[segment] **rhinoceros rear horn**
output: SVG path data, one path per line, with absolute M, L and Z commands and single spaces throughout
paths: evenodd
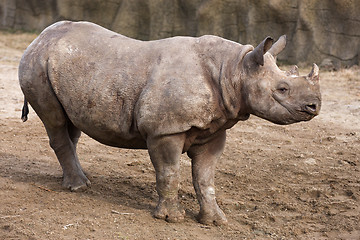
M 299 76 L 299 71 L 297 66 L 295 64 L 287 73 L 288 76 L 292 75 Z
M 282 35 L 272 46 L 269 50 L 268 52 L 273 56 L 275 57 L 285 48 L 286 44 L 286 35 Z
M 273 39 L 270 37 L 266 37 L 255 49 L 247 54 L 244 60 L 244 64 L 249 68 L 250 68 L 255 65 L 259 65 L 263 66 L 264 64 L 264 59 L 263 55 L 270 49 L 273 43 Z

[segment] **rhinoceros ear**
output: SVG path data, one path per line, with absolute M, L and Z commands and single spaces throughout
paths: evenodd
M 286 44 L 286 35 L 282 35 L 272 46 L 269 50 L 268 52 L 273 56 L 276 58 L 277 55 L 285 48 Z
M 244 61 L 244 65 L 248 68 L 250 68 L 255 65 L 256 66 L 260 65 L 263 66 L 264 64 L 264 59 L 263 55 L 271 48 L 273 41 L 274 40 L 270 37 L 266 37 L 254 50 L 248 53 L 245 57 Z

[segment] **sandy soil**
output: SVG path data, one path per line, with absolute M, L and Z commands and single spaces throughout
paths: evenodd
M 0 239 L 360 239 L 360 71 L 359 67 L 332 72 L 320 72 L 323 97 L 322 113 L 312 121 L 288 126 L 278 126 L 252 116 L 248 121 L 239 123 L 229 131 L 226 150 L 217 168 L 216 179 L 218 203 L 228 216 L 229 224 L 223 227 L 207 226 L 197 223 L 195 219 L 198 207 L 191 181 L 190 160 L 184 155 L 182 159 L 182 181 L 179 195 L 186 212 L 184 223 L 171 224 L 153 218 L 151 214 L 157 200 L 154 171 L 146 151 L 111 148 L 100 144 L 86 136 L 82 136 L 78 149 L 80 159 L 92 182 L 92 187 L 82 192 L 71 192 L 61 188 L 61 169 L 48 143 L 47 136 L 38 117 L 31 110 L 28 122 L 22 123 L 20 119 L 23 97 L 18 85 L 17 66 L 23 50 L 36 35 L 19 33 L 12 34 L 2 32 L 0 39 Z M 310 72 L 308 68 L 301 69 L 303 74 Z

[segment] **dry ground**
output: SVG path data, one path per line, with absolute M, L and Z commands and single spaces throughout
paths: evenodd
M 323 99 L 322 113 L 312 121 L 288 126 L 278 126 L 252 116 L 248 121 L 239 123 L 229 131 L 226 150 L 217 168 L 216 180 L 218 202 L 230 221 L 228 226 L 220 227 L 200 225 L 195 219 L 198 208 L 191 182 L 190 161 L 185 155 L 182 159 L 182 182 L 179 194 L 187 215 L 183 223 L 171 224 L 153 218 L 151 213 L 156 204 L 155 177 L 147 152 L 112 148 L 100 144 L 84 135 L 79 144 L 79 157 L 92 182 L 91 188 L 82 192 L 70 192 L 61 188 L 61 169 L 50 147 L 43 127 L 35 113 L 31 110 L 28 122 L 22 123 L 20 119 L 23 98 L 17 81 L 17 66 L 23 50 L 36 35 L 20 33 L 12 34 L 1 32 L 0 40 L 0 239 L 360 239 L 360 71 L 359 67 L 332 72 L 321 72 L 321 80 Z M 310 69 L 302 69 L 304 75 Z

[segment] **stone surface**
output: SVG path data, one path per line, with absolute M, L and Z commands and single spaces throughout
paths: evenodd
M 335 64 L 341 66 L 359 64 L 360 40 L 360 15 L 359 0 L 260 0 L 256 1 L 240 0 L 115 0 L 109 1 L 91 0 L 0 0 L 0 29 L 19 29 L 40 31 L 50 24 L 63 19 L 92 21 L 112 30 L 131 37 L 146 40 L 156 39 L 179 35 L 199 36 L 206 34 L 212 34 L 243 43 L 257 44 L 268 35 L 276 38 L 283 34 L 287 35 L 289 44 L 283 53 L 279 56 L 279 60 L 289 63 L 302 62 L 308 64 L 314 62 L 319 64 L 325 59 L 329 59 Z

